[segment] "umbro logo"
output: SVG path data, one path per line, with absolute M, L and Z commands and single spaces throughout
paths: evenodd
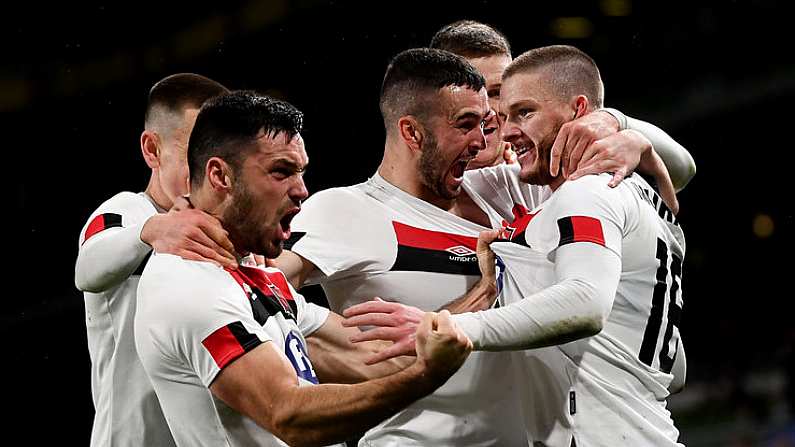
M 462 245 L 452 247 L 448 248 L 447 247 L 446 251 L 457 256 L 468 256 L 475 255 L 476 252 Z

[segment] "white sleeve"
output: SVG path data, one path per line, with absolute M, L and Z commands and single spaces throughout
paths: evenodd
M 609 315 L 621 275 L 621 243 L 627 221 L 622 190 L 609 188 L 606 181 L 608 176 L 585 176 L 575 181 L 564 183 L 541 210 L 538 217 L 544 224 L 528 228 L 527 238 L 530 245 L 545 253 L 554 264 L 555 284 L 527 297 L 512 299 L 513 304 L 500 308 L 454 316 L 479 350 L 523 349 L 564 343 L 598 333 Z
M 454 319 L 473 342 L 475 349 L 491 351 L 528 349 L 565 343 L 600 332 L 611 310 L 621 272 L 621 259 L 611 251 L 600 245 L 579 243 L 564 246 L 557 249 L 555 265 L 556 284 L 507 306 L 478 312 L 453 315 Z
M 650 140 L 654 149 L 662 159 L 667 169 L 676 190 L 680 191 L 686 186 L 696 173 L 696 166 L 693 158 L 687 150 L 664 131 L 650 123 L 627 116 L 627 128 L 640 132 Z
M 611 108 L 602 108 L 601 110 L 611 114 L 619 123 L 620 130 L 629 129 L 636 130 L 650 140 L 654 149 L 662 159 L 669 173 L 673 184 L 677 191 L 681 191 L 694 176 L 696 172 L 696 166 L 693 158 L 687 150 L 664 131 L 653 124 L 627 116 L 618 110 Z
M 142 204 L 146 199 L 134 193 L 121 193 L 103 204 L 93 213 L 80 233 L 78 256 L 75 267 L 75 284 L 78 289 L 89 292 L 102 292 L 121 283 L 134 273 L 151 250 L 150 246 L 140 240 L 140 232 L 146 220 L 157 212 L 149 203 Z
M 314 264 L 326 277 L 361 268 L 363 235 L 361 231 L 363 224 L 360 220 L 364 214 L 357 206 L 358 200 L 351 192 L 341 188 L 336 188 L 316 193 L 306 201 L 292 222 L 292 234 L 284 247 Z M 317 283 L 319 279 L 317 276 L 309 276 L 307 284 Z

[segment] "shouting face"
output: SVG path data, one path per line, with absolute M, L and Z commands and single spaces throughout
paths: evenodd
M 300 210 L 300 204 L 308 195 L 303 179 L 303 173 L 308 162 L 308 158 L 300 134 L 289 140 L 284 132 L 274 135 L 263 135 L 258 138 L 256 150 L 244 158 L 236 175 L 231 202 L 222 219 L 236 247 L 241 251 L 261 254 L 269 258 L 275 258 L 282 252 L 283 243 L 290 237 L 290 221 Z
M 485 123 L 494 115 L 489 106 L 485 88 L 475 91 L 466 87 L 450 86 L 440 89 L 437 113 L 427 119 L 426 130 L 421 146 L 422 151 L 419 163 L 420 176 L 423 187 L 439 198 L 450 200 L 460 195 L 464 172 L 467 166 L 487 145 L 483 130 Z

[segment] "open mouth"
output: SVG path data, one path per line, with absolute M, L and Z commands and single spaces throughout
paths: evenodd
M 533 163 L 536 157 L 537 153 L 537 149 L 535 145 L 516 145 L 515 150 L 516 156 L 518 161 L 526 163 Z
M 463 178 L 466 168 L 469 162 L 475 158 L 473 157 L 467 157 L 469 158 L 460 159 L 454 163 L 450 171 L 452 175 L 455 179 L 459 179 Z
M 526 146 L 515 146 L 515 152 L 517 156 L 517 157 L 522 155 L 528 152 L 531 148 L 532 147 Z
M 300 210 L 299 208 L 294 208 L 287 212 L 284 216 L 280 221 L 280 227 L 282 232 L 282 236 L 285 240 L 289 238 L 291 232 L 290 227 L 291 222 L 296 215 L 297 215 Z

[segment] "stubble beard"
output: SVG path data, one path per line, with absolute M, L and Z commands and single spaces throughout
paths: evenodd
M 454 194 L 447 190 L 444 182 L 446 173 L 442 165 L 443 161 L 439 154 L 439 150 L 436 138 L 430 131 L 426 136 L 421 145 L 421 152 L 419 163 L 420 178 L 423 185 L 439 197 L 444 199 L 451 200 L 456 198 L 457 194 Z
M 266 243 L 263 231 L 265 223 L 252 218 L 252 213 L 254 201 L 253 196 L 244 183 L 240 182 L 234 187 L 232 203 L 223 216 L 224 226 L 229 232 L 230 239 L 238 252 L 245 252 L 258 254 L 270 258 L 275 258 L 282 252 L 281 244 L 275 245 Z
M 553 177 L 549 172 L 550 168 L 551 150 L 557 135 L 563 123 L 557 124 L 552 132 L 548 133 L 545 137 L 539 144 L 535 151 L 537 151 L 535 164 L 536 170 L 519 179 L 524 182 L 535 185 L 548 185 L 557 179 L 557 176 Z

